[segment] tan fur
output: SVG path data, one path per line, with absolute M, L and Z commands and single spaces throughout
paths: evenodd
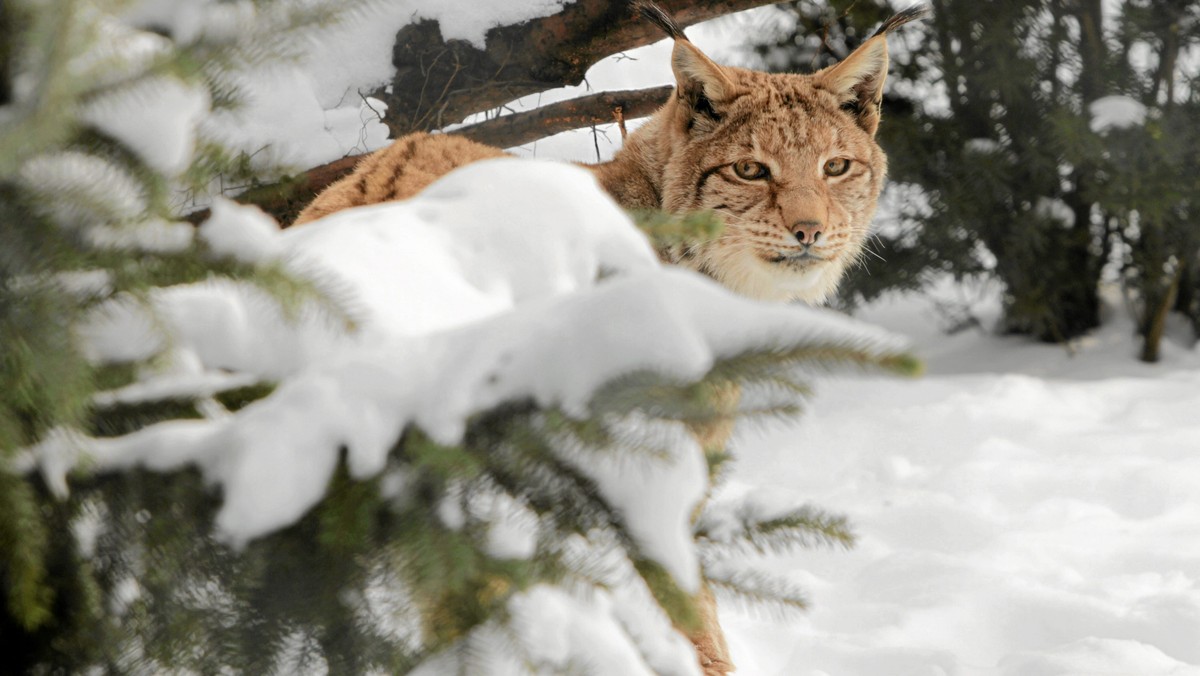
M 348 208 L 410 198 L 441 177 L 455 169 L 481 160 L 507 156 L 504 151 L 456 136 L 416 133 L 402 137 L 386 148 L 364 157 L 356 166 L 352 173 L 326 188 L 298 216 L 292 225 L 299 225 Z
M 877 33 L 841 63 L 814 74 L 771 74 L 717 65 L 690 43 L 673 20 L 653 4 L 643 1 L 638 9 L 676 40 L 671 63 L 677 82 L 676 95 L 626 140 L 625 147 L 608 162 L 590 166 L 602 187 L 625 208 L 654 208 L 680 213 L 711 209 L 723 216 L 727 227 L 717 240 L 659 254 L 666 260 L 705 273 L 736 292 L 759 299 L 823 302 L 835 289 L 847 268 L 860 258 L 886 172 L 886 158 L 874 139 L 888 63 L 886 35 L 889 30 L 924 15 L 924 8 L 915 7 L 891 18 Z M 351 175 L 330 186 L 298 216 L 297 225 L 346 208 L 411 197 L 445 173 L 469 163 L 505 155 L 501 150 L 449 135 L 411 134 L 361 161 Z M 706 586 L 697 598 L 703 627 L 691 636 L 705 676 L 718 676 L 733 670 L 711 592 Z M 693 426 L 692 433 L 708 453 L 725 448 L 732 430 L 730 419 L 711 425 Z M 739 175 L 734 167 L 745 160 L 765 166 L 769 176 L 753 180 Z M 736 388 L 719 395 L 720 405 L 732 413 L 740 398 Z M 849 160 L 848 171 L 829 176 L 825 168 L 828 161 Z

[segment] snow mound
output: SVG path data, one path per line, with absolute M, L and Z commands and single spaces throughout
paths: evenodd
M 1125 676 L 1132 673 L 1141 676 L 1200 676 L 1200 667 L 1191 666 L 1170 657 L 1154 647 L 1132 640 L 1088 638 L 1037 654 L 1032 654 L 1006 659 L 1001 665 L 1001 676 Z
M 193 463 L 223 489 L 224 501 L 216 522 L 222 536 L 237 545 L 293 523 L 321 499 L 343 448 L 353 477 L 376 476 L 403 431 L 412 424 L 445 445 L 460 442 L 469 417 L 508 401 L 527 399 L 583 417 L 597 388 L 620 375 L 649 370 L 686 382 L 701 377 L 720 359 L 754 348 L 806 340 L 863 341 L 899 348 L 883 333 L 825 311 L 763 304 L 734 296 L 705 277 L 660 266 L 645 239 L 583 169 L 559 164 L 503 158 L 467 167 L 442 179 L 414 200 L 349 210 L 290 231 L 273 231 L 254 210 L 218 204 L 214 224 L 200 231 L 213 250 L 235 255 L 244 248 L 257 260 L 281 262 L 335 290 L 354 307 L 359 329 L 349 333 L 313 307 L 286 318 L 260 291 L 228 280 L 163 289 L 151 300 L 153 315 L 136 302 L 120 299 L 98 309 L 82 336 L 97 362 L 147 358 L 167 349 L 203 397 L 211 393 L 211 374 L 247 374 L 280 381 L 274 393 L 233 415 L 158 424 L 111 440 L 54 435 L 38 448 L 49 483 L 60 488 L 80 452 L 99 471 L 139 465 L 165 471 Z M 563 459 L 589 475 L 621 514 L 640 547 L 690 590 L 700 584 L 688 519 L 708 483 L 701 453 L 691 436 L 676 428 L 655 433 L 672 441 L 667 458 L 610 466 L 563 452 Z
M 1067 357 L 1062 348 L 972 331 L 942 337 L 920 309 L 927 301 L 909 295 L 871 313 L 881 324 L 917 334 L 931 374 L 913 383 L 868 378 L 824 383 L 802 420 L 772 431 L 739 430 L 739 466 L 712 502 L 721 504 L 727 494 L 780 495 L 847 515 L 860 538 L 849 552 L 800 551 L 758 562 L 775 574 L 797 575 L 812 597 L 812 611 L 799 620 L 768 623 L 721 609 L 735 663 L 748 674 L 833 674 L 846 676 L 956 674 L 987 676 L 1200 675 L 1200 457 L 1196 452 L 1200 438 L 1200 354 L 1175 354 L 1167 364 L 1145 365 L 1134 360 L 1136 336 L 1131 319 L 1114 318 Z

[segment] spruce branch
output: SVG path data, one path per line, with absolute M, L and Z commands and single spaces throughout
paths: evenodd
M 740 603 L 748 609 L 767 611 L 774 618 L 782 619 L 808 609 L 809 604 L 806 596 L 802 590 L 786 579 L 758 571 L 741 570 L 732 574 L 706 571 L 706 578 L 718 596 Z
M 7 612 L 26 631 L 35 631 L 53 619 L 52 604 L 54 600 L 53 588 L 47 582 L 48 571 L 46 565 L 50 534 L 38 516 L 39 506 L 34 492 L 25 480 L 0 468 L 0 582 L 7 605 Z
M 720 360 L 714 367 L 710 375 L 716 379 L 746 385 L 762 382 L 806 393 L 807 387 L 790 379 L 803 377 L 781 374 L 780 369 L 801 367 L 819 372 L 835 372 L 842 369 L 879 370 L 905 376 L 918 376 L 923 367 L 920 361 L 910 354 L 897 351 L 879 349 L 875 343 L 860 338 L 834 343 L 802 337 L 794 342 L 748 350 L 738 355 Z
M 667 614 L 675 626 L 688 633 L 693 633 L 699 630 L 702 625 L 700 613 L 693 596 L 682 590 L 666 570 L 658 563 L 648 559 L 638 557 L 633 559 L 634 568 L 645 583 L 658 604 Z
M 711 211 L 699 211 L 682 214 L 677 214 L 655 209 L 631 210 L 629 214 L 636 226 L 646 234 L 655 249 L 659 251 L 669 250 L 679 247 L 688 247 L 717 239 L 724 230 L 724 222 L 719 214 Z
M 732 513 L 733 521 L 732 527 L 723 517 L 714 517 L 712 510 L 702 515 L 695 528 L 695 534 L 699 545 L 710 554 L 733 553 L 781 554 L 815 546 L 840 546 L 846 548 L 853 546 L 855 537 L 845 516 L 831 514 L 810 506 L 804 506 L 779 516 L 763 517 L 755 507 L 745 505 Z

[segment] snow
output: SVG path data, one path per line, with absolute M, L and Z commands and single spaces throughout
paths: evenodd
M 694 563 L 696 554 L 691 533 L 691 516 L 707 490 L 707 467 L 702 450 L 687 431 L 678 426 L 659 425 L 660 430 L 644 430 L 652 440 L 654 435 L 674 437 L 660 446 L 670 455 L 666 458 L 636 459 L 609 458 L 598 463 L 592 453 L 581 451 L 563 453 L 566 461 L 595 480 L 600 493 L 609 504 L 617 505 L 629 531 L 645 555 L 664 564 L 681 588 L 694 594 L 700 589 L 700 571 Z
M 1047 220 L 1057 221 L 1067 228 L 1074 228 L 1075 220 L 1075 214 L 1071 207 L 1058 198 L 1048 198 L 1043 196 L 1038 198 L 1034 206 L 1034 214 Z
M 631 676 L 695 676 L 699 674 L 698 665 L 690 659 L 691 647 L 663 621 L 663 626 L 670 634 L 667 660 L 655 661 L 660 655 L 651 655 L 649 665 L 636 644 L 637 635 L 627 631 L 622 622 L 622 611 L 607 592 L 596 592 L 588 598 L 579 598 L 549 586 L 539 585 L 514 596 L 508 604 L 515 632 L 508 633 L 490 624 L 469 636 L 471 666 L 486 665 L 487 674 L 499 676 L 526 674 L 560 674 L 577 672 L 621 674 Z M 415 676 L 436 676 L 463 671 L 454 651 L 446 651 L 427 660 L 411 673 Z
M 56 222 L 68 227 L 79 228 L 97 225 L 95 213 L 104 213 L 111 222 L 118 223 L 138 218 L 146 209 L 146 198 L 139 183 L 124 169 L 102 158 L 76 151 L 64 151 L 36 156 L 25 163 L 19 168 L 18 178 L 27 188 L 42 197 L 39 206 L 50 212 Z M 59 198 L 63 193 L 76 199 L 66 200 Z M 85 205 L 82 209 L 78 203 Z
M 209 111 L 209 97 L 206 89 L 197 85 L 190 85 L 174 77 L 162 76 L 140 80 L 135 84 L 104 95 L 87 105 L 81 116 L 82 120 L 123 144 L 140 156 L 149 167 L 168 176 L 176 176 L 190 164 L 195 141 L 196 127 Z
M 151 221 L 140 223 L 133 227 L 99 225 L 89 228 L 86 232 L 87 239 L 91 245 L 101 249 L 123 249 L 165 253 L 180 252 L 187 249 L 194 242 L 195 228 L 189 223 L 156 219 Z
M 1001 150 L 1001 145 L 992 138 L 970 138 L 964 145 L 965 151 L 983 154 L 990 154 L 995 153 Z
M 1090 114 L 1089 127 L 1094 132 L 1102 134 L 1114 129 L 1120 129 L 1143 125 L 1146 119 L 1147 109 L 1144 104 L 1126 95 L 1111 95 L 1100 98 L 1088 105 L 1088 109 Z
M 198 235 L 214 256 L 235 259 L 245 263 L 253 264 L 280 257 L 282 244 L 279 240 L 279 225 L 257 207 L 239 204 L 223 197 L 215 197 L 210 209 L 210 217 L 198 227 Z
M 727 605 L 721 611 L 739 673 L 770 675 L 958 674 L 965 676 L 1053 676 L 1111 674 L 1200 674 L 1200 417 L 1200 354 L 1182 345 L 1165 344 L 1166 363 L 1154 366 L 1137 363 L 1132 324 L 1114 304 L 1106 325 L 1072 347 L 1075 351 L 972 331 L 946 337 L 938 332 L 930 301 L 895 295 L 865 310 L 863 317 L 911 337 L 930 374 L 916 382 L 865 378 L 824 382 L 804 417 L 793 425 L 738 431 L 739 463 L 719 500 L 765 493 L 847 514 L 860 539 L 849 552 L 809 550 L 758 561 L 765 569 L 786 575 L 809 590 L 812 610 L 792 620 L 766 620 Z

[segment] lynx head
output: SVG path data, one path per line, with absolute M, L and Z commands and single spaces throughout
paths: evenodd
M 710 275 L 738 293 L 764 299 L 798 299 L 818 304 L 833 292 L 846 269 L 861 256 L 886 171 L 886 159 L 875 138 L 888 62 L 886 32 L 924 14 L 924 7 L 907 10 L 887 21 L 878 32 L 840 63 L 812 74 L 771 74 L 715 64 L 686 38 L 676 23 L 655 6 L 643 2 L 639 10 L 675 38 L 671 64 L 677 81 L 676 94 L 647 126 L 653 126 L 652 152 L 661 172 L 658 188 L 662 208 L 674 212 L 714 210 L 727 222 L 721 238 L 674 254 L 675 261 Z

